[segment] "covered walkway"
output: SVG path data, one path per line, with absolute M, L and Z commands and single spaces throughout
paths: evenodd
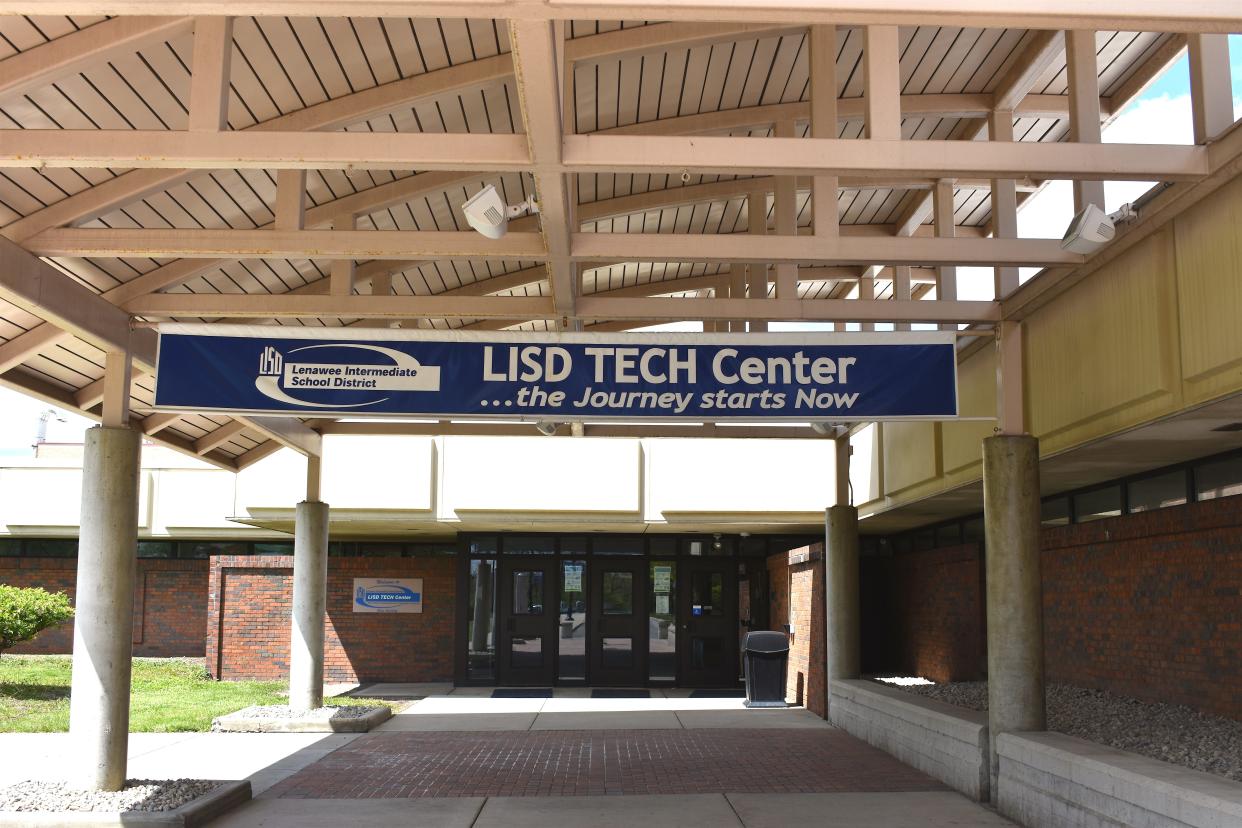
M 250 779 L 257 799 L 212 825 L 231 826 L 407 825 L 442 828 L 566 824 L 669 826 L 1004 826 L 1010 822 L 802 709 L 746 710 L 739 699 L 692 691 L 652 691 L 649 698 L 601 698 L 580 690 L 554 690 L 546 697 L 492 697 L 490 689 L 435 690 L 440 692 L 414 702 L 370 734 L 133 734 L 130 744 L 131 777 Z M 13 734 L 0 737 L 0 785 L 33 775 L 53 776 L 68 734 Z M 418 694 L 418 686 L 387 685 L 361 689 L 393 696 Z

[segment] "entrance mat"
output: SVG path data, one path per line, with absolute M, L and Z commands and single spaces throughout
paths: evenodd
M 719 689 L 696 689 L 690 693 L 690 698 L 745 698 L 745 691 L 741 688 L 721 688 Z
M 591 694 L 591 698 L 613 699 L 628 698 L 650 698 L 650 693 L 647 689 L 631 688 L 593 688 Z
M 553 692 L 551 688 L 496 688 L 492 694 L 491 698 L 552 698 Z

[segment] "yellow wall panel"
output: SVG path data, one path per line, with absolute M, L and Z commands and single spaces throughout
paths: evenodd
M 996 378 L 995 347 L 990 345 L 973 354 L 958 366 L 959 413 L 964 417 L 996 417 Z M 943 466 L 947 474 L 981 462 L 982 439 L 993 434 L 996 423 L 995 418 L 983 421 L 946 422 L 942 424 Z
M 1230 183 L 1176 219 L 1175 230 L 1182 369 L 1188 403 L 1200 402 L 1242 388 L 1242 178 Z
M 938 423 L 920 421 L 916 422 L 895 422 L 885 423 L 883 431 L 884 450 L 883 455 L 883 481 L 885 493 L 889 495 L 936 477 L 940 472 L 938 444 Z
M 1175 280 L 1171 233 L 1162 230 L 1024 320 L 1028 429 L 1042 440 L 1041 450 L 1046 454 L 1100 437 L 1176 409 L 1180 394 Z

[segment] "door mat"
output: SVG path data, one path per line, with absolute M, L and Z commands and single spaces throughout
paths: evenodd
M 593 688 L 591 694 L 591 698 L 611 699 L 632 698 L 650 698 L 650 693 L 647 689 L 633 688 Z
M 492 694 L 491 698 L 552 698 L 554 692 L 549 688 L 496 688 Z
M 740 688 L 724 688 L 720 689 L 697 689 L 690 693 L 690 698 L 744 698 L 745 694 L 744 690 Z

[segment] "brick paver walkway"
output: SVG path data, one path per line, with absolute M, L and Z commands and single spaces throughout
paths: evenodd
M 868 792 L 945 790 L 940 783 L 841 731 L 826 729 L 637 730 L 633 731 L 601 731 L 392 733 L 364 735 L 275 786 L 268 795 L 299 798 L 373 798 L 637 794 Z

